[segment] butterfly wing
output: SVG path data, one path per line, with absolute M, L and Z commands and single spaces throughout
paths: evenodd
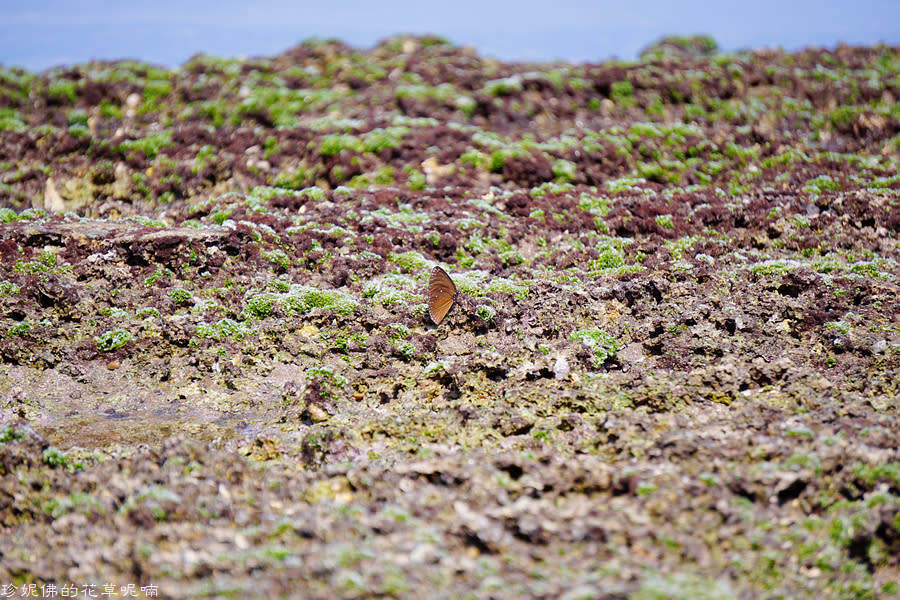
M 432 320 L 436 325 L 440 324 L 452 307 L 457 295 L 457 290 L 455 285 L 447 273 L 437 265 L 433 270 L 431 276 L 428 289 L 429 313 Z

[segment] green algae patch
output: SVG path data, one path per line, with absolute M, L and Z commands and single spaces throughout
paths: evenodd
M 361 295 L 386 308 L 397 306 L 406 306 L 418 302 L 423 298 L 420 293 L 422 285 L 409 276 L 396 273 L 388 273 L 371 280 L 364 285 Z M 411 260 L 413 264 L 418 264 L 417 260 Z
M 193 296 L 191 292 L 185 289 L 181 288 L 172 288 L 168 293 L 169 297 L 177 304 L 185 304 L 191 300 Z
M 229 318 L 223 318 L 211 324 L 204 322 L 198 324 L 195 329 L 195 333 L 198 338 L 205 339 L 212 339 L 218 341 L 226 339 L 231 339 L 237 341 L 241 340 L 253 332 L 246 325 Z
M 796 261 L 788 261 L 774 259 L 755 264 L 749 267 L 751 273 L 758 277 L 779 277 L 784 275 L 793 268 L 800 266 Z
M 33 326 L 28 321 L 24 321 L 19 323 L 12 325 L 7 329 L 7 336 L 23 336 L 28 334 L 33 328 Z
M 410 251 L 402 253 L 394 253 L 389 255 L 388 261 L 395 264 L 404 271 L 411 273 L 424 269 L 428 264 L 428 260 L 420 253 L 416 251 Z
M 598 367 L 608 360 L 613 358 L 617 355 L 619 348 L 618 342 L 609 334 L 604 331 L 596 329 L 574 331 L 569 335 L 570 339 L 581 341 L 591 352 L 594 367 Z
M 492 307 L 488 305 L 481 305 L 477 307 L 475 312 L 476 316 L 486 322 L 492 322 L 496 317 L 496 310 Z
M 422 377 L 429 377 L 448 372 L 453 363 L 448 360 L 440 360 L 431 362 L 424 367 L 422 371 Z
M 4 444 L 11 441 L 23 439 L 27 437 L 28 434 L 18 429 L 14 426 L 10 424 L 0 425 L 0 444 Z
M 114 149 L 127 157 L 139 151 L 148 159 L 152 159 L 156 157 L 162 149 L 173 145 L 172 136 L 172 131 L 162 131 L 158 132 L 148 133 L 145 137 L 134 140 L 127 140 L 116 146 Z
M 319 387 L 319 393 L 324 396 L 331 399 L 337 399 L 346 387 L 348 382 L 347 378 L 335 372 L 331 366 L 323 365 L 306 369 L 305 376 L 306 380 L 310 382 L 316 382 Z
M 42 460 L 47 466 L 54 467 L 61 467 L 71 472 L 78 470 L 83 470 L 84 466 L 82 462 L 74 460 L 54 446 L 50 446 L 42 451 Z
M 500 277 L 491 277 L 486 270 L 471 270 L 451 275 L 460 293 L 476 297 L 482 297 L 491 293 L 505 293 L 513 295 L 518 300 L 523 300 L 529 297 L 529 288 L 527 282 Z
M 101 352 L 110 352 L 121 348 L 134 339 L 133 334 L 127 330 L 122 328 L 108 331 L 94 338 L 98 348 Z
M 808 180 L 802 189 L 802 191 L 816 195 L 820 194 L 824 191 L 840 191 L 842 188 L 841 184 L 830 175 L 822 175 L 809 180 Z
M 630 600 L 725 600 L 734 599 L 738 597 L 726 581 L 721 581 L 689 573 L 675 573 L 670 575 L 652 574 L 644 577 L 638 590 L 629 596 Z
M 297 284 L 292 284 L 287 291 L 281 293 L 269 292 L 258 293 L 250 296 L 239 318 L 246 320 L 251 319 L 264 319 L 272 315 L 276 307 L 280 308 L 286 315 L 301 315 L 309 312 L 316 308 L 333 311 L 342 315 L 350 315 L 355 310 L 359 303 L 350 294 L 337 290 L 328 290 Z
M 292 285 L 290 290 L 279 299 L 280 303 L 288 314 L 295 314 L 300 315 L 305 314 L 315 308 L 330 310 L 342 315 L 350 315 L 359 304 L 350 294 L 336 290 L 327 290 L 301 285 Z

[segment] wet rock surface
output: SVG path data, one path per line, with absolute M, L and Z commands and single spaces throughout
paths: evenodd
M 155 585 L 163 597 L 506 597 L 621 598 L 892 597 L 900 577 L 900 251 L 900 53 L 892 46 L 719 54 L 702 39 L 664 41 L 633 64 L 503 64 L 433 38 L 397 37 L 365 52 L 334 42 L 307 42 L 276 57 L 239 60 L 197 56 L 175 72 L 136 62 L 94 63 L 37 74 L 0 68 L 0 584 Z M 430 324 L 424 291 L 435 263 L 451 273 L 461 297 L 439 328 Z

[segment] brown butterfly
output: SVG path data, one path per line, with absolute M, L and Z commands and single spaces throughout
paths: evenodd
M 455 285 L 449 276 L 442 268 L 436 265 L 432 271 L 428 289 L 428 297 L 429 313 L 432 320 L 438 326 L 446 316 L 454 304 L 458 299 L 458 292 Z

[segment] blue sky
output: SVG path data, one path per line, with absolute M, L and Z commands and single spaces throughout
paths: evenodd
M 163 0 L 139 5 L 122 0 L 99 0 L 24 2 L 0 1 L 0 64 L 35 70 L 96 59 L 134 58 L 175 67 L 199 51 L 223 56 L 275 54 L 309 37 L 335 37 L 361 49 L 371 47 L 380 39 L 398 33 L 439 34 L 457 44 L 475 46 L 481 54 L 508 60 L 563 60 L 597 62 L 610 57 L 633 59 L 643 47 L 665 34 L 711 34 L 725 50 L 776 45 L 789 49 L 810 45 L 831 47 L 842 41 L 853 44 L 900 43 L 900 0 L 813 1 L 759 0 L 744 2 L 625 0 L 614 2 L 555 0 L 551 2 L 467 0 L 373 2 L 369 0 L 310 2 L 225 0 L 220 2 Z

